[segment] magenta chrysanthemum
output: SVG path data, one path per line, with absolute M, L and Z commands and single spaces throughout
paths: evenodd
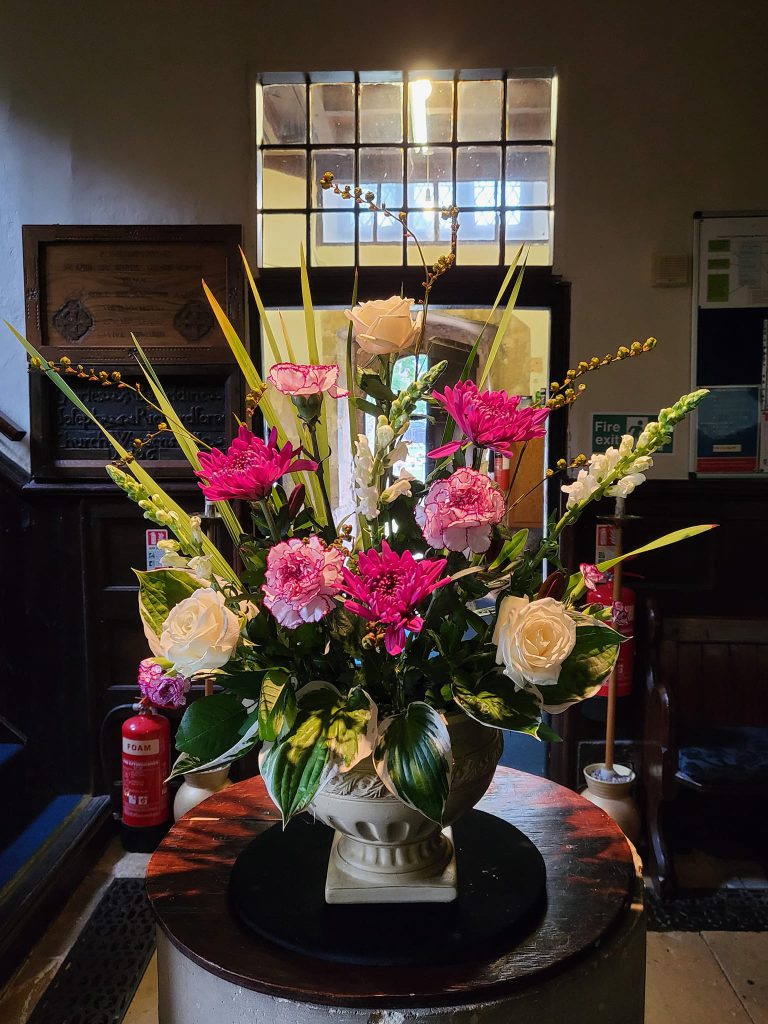
M 318 621 L 334 609 L 334 598 L 342 589 L 342 567 L 344 553 L 336 547 L 328 547 L 316 535 L 305 539 L 293 538 L 272 547 L 267 558 L 266 580 L 262 587 L 264 594 L 264 603 L 282 626 L 293 629 L 307 622 Z
M 465 437 L 460 440 L 455 440 L 428 453 L 429 458 L 441 458 L 451 455 L 469 441 L 478 446 L 488 448 L 509 458 L 513 453 L 510 444 L 544 436 L 549 409 L 529 407 L 519 409 L 520 398 L 503 391 L 480 392 L 473 381 L 460 382 L 454 388 L 446 387 L 442 395 L 434 390 L 431 397 L 443 407 L 459 427 Z
M 165 674 L 163 668 L 151 659 L 145 659 L 140 662 L 138 676 L 138 686 L 140 693 L 156 707 L 167 708 L 177 708 L 186 705 L 186 695 L 189 691 L 191 684 L 189 679 L 181 675 L 171 676 Z
M 476 553 L 487 551 L 491 542 L 492 526 L 499 523 L 504 516 L 505 504 L 502 493 L 487 476 L 469 468 L 461 468 L 446 479 L 433 483 L 423 502 L 415 509 L 415 517 L 427 542 L 434 548 L 447 548 L 453 551 L 464 551 L 468 549 Z
M 199 456 L 201 469 L 195 473 L 200 479 L 199 485 L 207 498 L 214 501 L 237 499 L 252 501 L 262 501 L 270 492 L 274 484 L 286 473 L 304 470 L 316 471 L 317 463 L 307 459 L 294 459 L 298 453 L 288 441 L 281 449 L 277 445 L 277 431 L 273 428 L 266 443 L 250 431 L 245 425 L 241 425 L 226 454 L 214 447 L 209 453 L 201 452 Z
M 417 561 L 409 551 L 398 554 L 393 552 L 386 541 L 382 541 L 382 549 L 380 553 L 372 549 L 358 556 L 359 575 L 344 567 L 342 571 L 346 590 L 351 599 L 344 601 L 347 610 L 372 622 L 386 624 L 385 647 L 390 655 L 400 654 L 405 646 L 405 631 L 420 632 L 425 621 L 415 613 L 416 606 L 435 590 L 451 582 L 449 577 L 439 579 L 446 566 L 446 559 L 422 559 Z
M 278 363 L 272 366 L 267 379 L 279 392 L 292 397 L 301 397 L 326 393 L 335 399 L 346 397 L 350 392 L 337 386 L 339 371 L 339 365 Z

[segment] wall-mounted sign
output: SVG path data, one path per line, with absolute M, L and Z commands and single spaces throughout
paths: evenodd
M 161 528 L 146 529 L 146 566 L 147 570 L 152 570 L 160 567 L 163 552 L 158 545 L 159 540 L 169 540 L 169 533 L 167 529 Z
M 760 387 L 721 387 L 711 389 L 709 397 L 699 406 L 696 468 L 699 473 L 753 473 L 758 471 L 758 454 L 760 419 Z
M 630 434 L 636 441 L 649 422 L 656 420 L 657 414 L 622 413 L 595 413 L 592 417 L 592 451 L 597 453 L 604 452 L 611 447 L 618 447 L 624 434 Z M 672 454 L 674 441 L 661 448 L 657 454 Z

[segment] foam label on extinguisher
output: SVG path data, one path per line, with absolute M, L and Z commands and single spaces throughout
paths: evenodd
M 123 737 L 123 753 L 143 756 L 155 754 L 159 754 L 160 750 L 160 742 L 158 739 L 142 740 L 136 740 Z

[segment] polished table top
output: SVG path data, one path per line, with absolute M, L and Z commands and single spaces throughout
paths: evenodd
M 609 937 L 629 912 L 636 872 L 632 851 L 620 828 L 601 810 L 571 791 L 552 782 L 508 768 L 499 768 L 489 791 L 478 807 L 515 825 L 538 846 L 547 866 L 547 909 L 533 931 L 513 948 L 491 957 L 473 957 L 469 949 L 466 962 L 413 967 L 363 967 L 318 960 L 290 952 L 247 931 L 233 916 L 226 901 L 230 870 L 234 859 L 256 835 L 281 820 L 259 777 L 226 788 L 188 813 L 173 827 L 150 860 L 146 888 L 160 927 L 179 950 L 205 969 L 234 984 L 290 1000 L 331 1005 L 401 1007 L 460 1005 L 502 998 L 531 983 L 558 974 Z M 376 906 L 371 906 L 371 923 L 375 927 Z

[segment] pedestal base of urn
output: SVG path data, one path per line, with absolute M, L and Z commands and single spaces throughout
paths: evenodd
M 325 895 L 328 904 L 449 903 L 458 898 L 456 858 L 451 827 L 447 828 L 432 839 L 415 845 L 412 851 L 405 847 L 386 847 L 360 843 L 336 832 L 333 840 L 326 879 Z M 430 849 L 414 849 L 429 845 Z

